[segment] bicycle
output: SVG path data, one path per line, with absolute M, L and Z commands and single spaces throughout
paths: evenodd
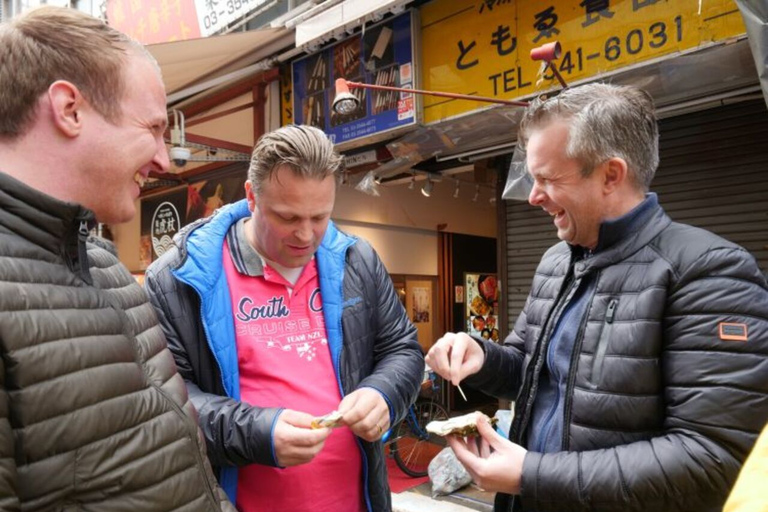
M 406 474 L 412 477 L 422 477 L 427 475 L 429 462 L 447 445 L 444 438 L 427 433 L 425 427 L 432 420 L 448 420 L 448 411 L 439 403 L 434 400 L 434 396 L 440 389 L 436 374 L 431 371 L 426 371 L 427 378 L 422 383 L 419 400 L 409 408 L 406 418 L 386 433 L 382 439 L 385 445 L 389 446 L 390 453 L 393 457 L 398 467 Z

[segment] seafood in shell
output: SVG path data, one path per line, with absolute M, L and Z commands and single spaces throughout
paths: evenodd
M 334 411 L 330 413 L 320 417 L 314 418 L 311 422 L 311 429 L 330 428 L 334 428 L 342 425 L 341 421 L 342 419 L 342 415 L 339 411 Z
M 442 421 L 432 421 L 426 425 L 427 432 L 440 436 L 455 435 L 466 437 L 474 436 L 478 435 L 477 424 L 478 418 L 482 416 L 486 418 L 493 427 L 499 420 L 495 417 L 490 418 L 481 412 L 476 411 L 465 415 L 455 417 Z

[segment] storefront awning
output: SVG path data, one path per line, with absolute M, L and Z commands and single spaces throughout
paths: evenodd
M 292 30 L 281 28 L 267 28 L 259 30 L 181 41 L 150 45 L 146 47 L 159 63 L 169 97 L 195 85 L 232 74 L 278 53 L 283 49 L 294 45 L 294 34 Z M 245 78 L 238 75 L 237 78 Z
M 344 0 L 344 1 L 296 25 L 296 47 L 302 47 L 306 45 L 314 45 L 318 46 L 335 38 L 337 39 L 351 29 L 361 24 L 381 17 L 388 12 L 398 12 L 403 10 L 403 6 L 411 0 Z

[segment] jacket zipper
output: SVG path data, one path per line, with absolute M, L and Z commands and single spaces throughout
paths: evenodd
M 530 375 L 529 389 L 527 402 L 520 419 L 514 442 L 521 442 L 529 421 L 538 385 L 538 380 L 540 372 L 546 358 L 544 354 L 549 345 L 550 338 L 555 326 L 559 320 L 560 315 L 572 297 L 580 282 L 571 274 L 573 270 L 571 265 L 565 280 L 569 280 L 564 291 L 561 296 L 563 300 L 555 306 L 548 319 L 546 325 L 546 332 L 543 332 L 537 341 L 537 345 L 541 344 L 546 340 L 547 347 L 540 346 L 537 352 L 537 359 L 533 362 L 534 368 Z M 521 388 L 521 392 L 526 391 Z
M 596 352 L 593 367 L 592 376 L 591 389 L 597 389 L 601 378 L 605 356 L 612 329 L 618 299 L 612 299 L 608 305 Z
M 89 233 L 88 224 L 87 220 L 82 220 L 81 218 L 78 230 L 78 253 L 77 272 L 83 281 L 92 286 L 93 282 L 88 267 L 88 263 L 87 248 L 86 244 Z
M 574 388 L 577 372 L 577 362 L 581 352 L 588 317 L 586 311 L 579 326 L 579 329 L 571 356 L 569 368 L 569 374 L 564 397 L 563 420 L 563 427 L 561 445 L 563 451 L 568 451 L 569 447 L 568 441 L 570 433 L 570 422 L 572 403 L 572 391 Z M 589 297 L 587 308 L 589 308 L 594 298 L 594 292 L 599 275 L 590 282 L 589 287 L 585 292 L 585 297 Z

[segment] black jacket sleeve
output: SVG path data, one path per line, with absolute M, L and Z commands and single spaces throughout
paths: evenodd
M 223 385 L 219 370 L 209 354 L 208 343 L 200 318 L 199 298 L 191 287 L 178 281 L 170 272 L 178 263 L 179 253 L 177 248 L 173 248 L 150 266 L 145 275 L 145 286 L 151 302 L 154 307 L 179 371 L 186 383 L 190 399 L 198 413 L 200 427 L 206 440 L 208 456 L 213 464 L 219 466 L 230 465 L 239 466 L 255 463 L 278 466 L 273 452 L 271 429 L 280 409 L 255 407 L 225 396 Z
M 405 310 L 398 297 L 388 273 L 378 256 L 367 242 L 360 240 L 351 248 L 348 257 L 344 286 L 346 297 L 360 296 L 365 300 L 355 308 L 359 313 L 344 310 L 343 319 L 347 369 L 342 374 L 350 376 L 361 375 L 354 389 L 346 389 L 347 393 L 361 387 L 372 387 L 383 394 L 390 408 L 390 421 L 393 426 L 405 417 L 408 407 L 417 399 L 424 370 L 424 356 L 418 341 L 416 328 L 408 318 Z

